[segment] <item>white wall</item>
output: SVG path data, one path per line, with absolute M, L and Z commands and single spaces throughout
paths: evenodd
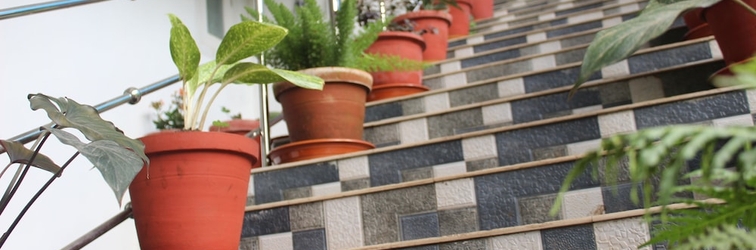
M 33 112 L 29 109 L 26 94 L 39 92 L 54 96 L 67 96 L 81 103 L 94 105 L 119 95 L 128 87 L 141 87 L 177 73 L 168 51 L 169 22 L 166 13 L 174 13 L 180 17 L 199 41 L 204 60 L 211 58 L 217 42 L 205 35 L 205 2 L 180 0 L 140 1 L 121 1 L 105 2 L 0 21 L 0 116 L 4 122 L 0 126 L 0 138 L 9 138 L 48 122 L 42 111 Z M 119 212 L 121 208 L 97 170 L 91 169 L 91 164 L 81 156 L 42 196 L 29 211 L 6 243 L 5 249 L 59 249 Z M 151 101 L 168 98 L 171 93 L 180 87 L 176 84 L 144 98 L 138 105 L 126 105 L 104 113 L 103 117 L 112 121 L 129 136 L 138 137 L 155 130 L 150 119 L 155 115 L 149 107 Z M 221 106 L 226 106 L 248 118 L 259 117 L 257 87 L 234 87 L 226 90 L 214 106 L 211 119 L 226 119 L 219 111 Z M 0 217 L 0 233 L 4 232 L 19 210 L 51 174 L 33 169 L 9 208 Z M 91 244 L 87 249 L 139 249 L 132 220 L 128 220 Z M 52 138 L 43 151 L 61 165 L 73 151 Z M 9 8 L 44 1 L 36 0 L 0 0 L 0 9 Z M 7 174 L 0 182 L 0 191 L 4 191 L 11 174 Z M 274 126 L 274 135 L 285 134 L 285 125 Z M 0 155 L 0 167 L 8 163 L 6 155 Z M 242 7 L 244 0 L 235 0 L 232 4 Z M 273 110 L 281 110 L 276 102 L 272 100 Z

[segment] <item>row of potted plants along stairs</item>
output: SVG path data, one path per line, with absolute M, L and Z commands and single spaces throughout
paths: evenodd
M 476 33 L 461 39 L 450 41 L 449 58 L 426 71 L 424 82 L 432 91 L 368 104 L 365 125 L 365 138 L 379 147 L 373 150 L 253 170 L 240 249 L 631 249 L 650 238 L 649 225 L 642 220 L 642 204 L 634 204 L 627 198 L 631 187 L 624 176 L 616 187 L 586 176 L 575 181 L 557 217 L 547 215 L 562 181 L 580 154 L 596 148 L 601 138 L 650 127 L 684 123 L 699 123 L 712 125 L 753 124 L 756 101 L 756 92 L 728 89 L 714 89 L 708 82 L 708 76 L 724 66 L 718 46 L 711 37 L 688 41 L 679 40 L 687 30 L 679 21 L 664 35 L 631 57 L 599 72 L 568 102 L 567 95 L 579 71 L 579 66 L 587 45 L 598 30 L 614 25 L 635 15 L 646 1 L 548 1 L 498 3 L 495 18 L 479 23 Z

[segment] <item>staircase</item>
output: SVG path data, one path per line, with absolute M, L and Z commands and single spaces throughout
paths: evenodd
M 562 181 L 580 154 L 596 148 L 602 138 L 645 128 L 672 124 L 695 123 L 717 126 L 740 124 L 754 125 L 751 106 L 756 105 L 756 92 L 713 88 L 707 80 L 710 75 L 724 66 L 719 48 L 712 37 L 688 41 L 680 40 L 687 29 L 680 20 L 665 34 L 631 57 L 599 72 L 568 102 L 567 95 L 579 71 L 579 67 L 587 46 L 598 31 L 633 17 L 647 4 L 644 0 L 587 1 L 583 0 L 547 0 L 543 1 L 499 1 L 495 17 L 478 23 L 474 35 L 449 41 L 449 58 L 426 70 L 424 83 L 431 91 L 368 104 L 365 123 L 365 139 L 378 146 L 373 150 L 258 169 L 252 175 L 240 249 L 489 249 L 633 249 L 650 238 L 649 226 L 642 218 L 644 211 L 629 200 L 630 185 L 626 176 L 619 176 L 625 183 L 614 187 L 586 176 L 575 181 L 557 217 L 547 215 Z M 665 249 L 664 244 L 644 249 Z

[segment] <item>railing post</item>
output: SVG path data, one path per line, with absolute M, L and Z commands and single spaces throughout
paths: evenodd
M 261 132 L 261 156 L 260 154 L 261 167 L 265 167 L 268 166 L 267 157 L 270 151 L 270 130 L 268 93 L 268 89 L 269 89 L 267 84 L 259 84 L 260 98 L 260 107 Z M 263 22 L 264 9 L 262 0 L 257 0 L 258 20 L 259 22 Z M 264 57 L 262 53 L 259 57 L 259 62 L 264 65 Z

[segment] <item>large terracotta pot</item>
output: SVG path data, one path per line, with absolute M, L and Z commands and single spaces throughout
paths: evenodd
M 425 32 L 422 36 L 426 44 L 426 49 L 423 53 L 423 61 L 430 62 L 445 60 L 447 55 L 449 32 L 449 25 L 451 25 L 452 18 L 450 14 L 444 11 L 421 10 L 419 11 L 411 12 L 395 17 L 393 22 L 402 23 L 406 20 L 409 20 L 414 23 L 414 31 L 420 31 L 425 30 L 430 32 Z
M 230 133 L 245 136 L 250 132 L 259 128 L 260 128 L 260 120 L 235 119 L 227 121 L 223 121 L 229 125 L 225 127 L 210 126 L 208 130 L 211 131 Z M 261 162 L 263 161 L 259 161 L 252 167 L 255 168 L 261 167 Z M 260 143 L 260 137 L 249 138 Z
M 373 89 L 368 95 L 367 101 L 373 101 L 417 93 L 429 90 L 422 85 L 423 70 L 403 71 L 395 70 L 397 71 L 373 72 L 370 73 L 373 78 Z M 423 61 L 423 51 L 425 48 L 425 42 L 421 36 L 408 32 L 385 31 L 380 33 L 378 39 L 365 52 L 373 54 L 393 55 L 410 60 L 419 61 Z
M 688 32 L 684 36 L 684 40 L 691 40 L 709 36 L 713 35 L 709 26 L 704 20 L 702 16 L 703 8 L 697 8 L 692 10 L 688 11 L 683 14 L 683 19 L 685 23 L 688 28 Z
M 137 233 L 141 249 L 237 249 L 241 232 L 251 168 L 259 159 L 259 144 L 245 137 L 229 133 L 189 131 L 166 131 L 148 135 L 140 139 L 145 145 L 145 153 L 150 159 L 150 166 L 142 169 L 136 176 L 129 188 Z
M 728 65 L 746 60 L 752 57 L 756 51 L 756 16 L 746 10 L 745 8 L 730 0 L 724 0 L 703 10 L 703 15 L 708 23 L 722 52 L 726 64 Z M 745 3 L 752 7 L 756 7 L 756 0 L 744 0 Z
M 469 0 L 456 0 L 457 4 L 459 8 L 453 6 L 449 6 L 449 13 L 452 17 L 452 21 L 449 30 L 449 38 L 454 38 L 463 37 L 469 35 L 469 31 L 471 16 L 471 11 L 472 5 Z
M 494 13 L 494 0 L 471 0 L 472 6 L 471 13 L 473 16 L 475 21 L 478 21 L 486 19 L 492 18 Z

